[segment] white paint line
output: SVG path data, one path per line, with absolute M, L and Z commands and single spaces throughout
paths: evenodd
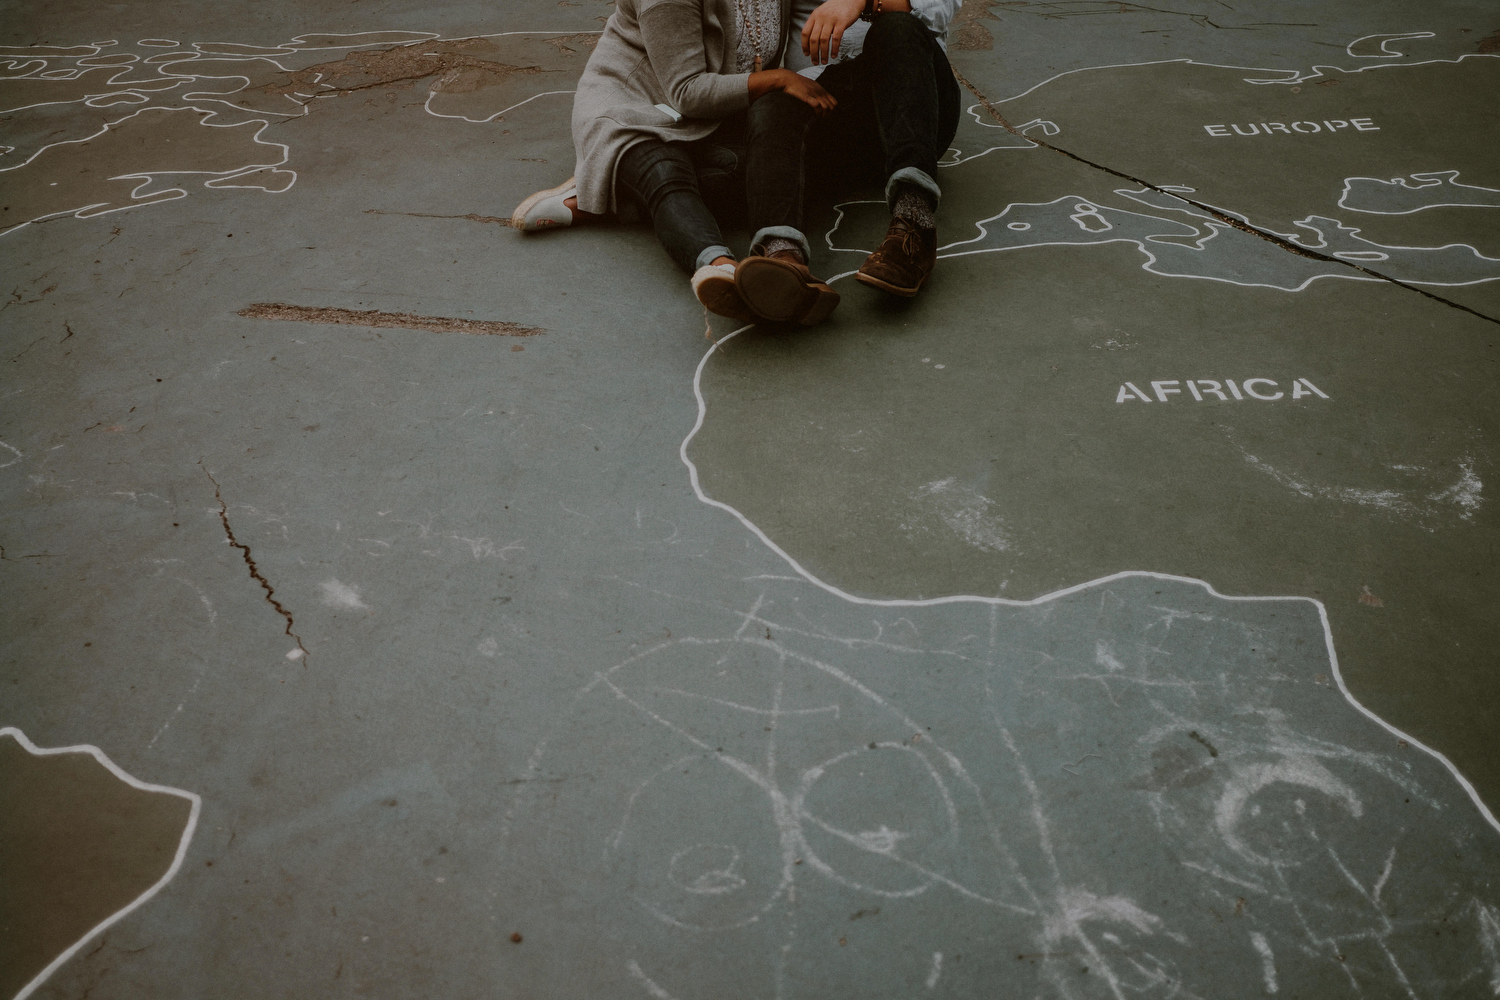
M 1264 935 L 1258 932 L 1252 932 L 1250 936 L 1252 944 L 1262 960 L 1262 969 L 1266 992 L 1275 994 L 1278 990 L 1278 985 L 1273 951 Z
M 197 794 L 176 788 L 143 782 L 121 769 L 96 746 L 82 745 L 54 748 L 38 748 L 16 727 L 0 727 L 0 737 L 11 736 L 28 752 L 36 756 L 48 756 L 69 753 L 85 753 L 92 756 L 118 779 L 140 790 L 173 795 L 188 799 L 191 804 L 190 813 L 175 855 L 169 869 L 158 881 L 128 904 L 99 923 L 58 956 L 19 991 L 12 1000 L 25 1000 L 60 967 L 91 941 L 156 895 L 180 870 L 197 825 L 201 809 L 201 799 Z
M 481 119 L 473 119 L 463 115 L 446 115 L 432 110 L 431 105 L 432 98 L 444 92 L 438 87 L 431 90 L 424 104 L 424 109 L 427 113 L 439 118 L 456 119 L 472 123 L 486 123 L 495 121 L 510 111 L 541 97 L 576 93 L 576 90 L 553 91 L 536 94 L 491 115 Z
M 1340 669 L 1326 608 L 1320 600 L 1299 595 L 1275 596 L 1245 596 L 1220 594 L 1206 581 L 1183 576 L 1149 571 L 1123 571 L 1026 600 L 963 594 L 923 599 L 878 599 L 857 597 L 813 575 L 740 511 L 728 504 L 710 497 L 704 492 L 696 465 L 688 456 L 688 447 L 705 422 L 707 408 L 701 385 L 702 375 L 711 357 L 728 341 L 753 327 L 751 323 L 732 332 L 710 345 L 695 370 L 692 386 L 697 408 L 696 421 L 679 446 L 679 458 L 688 469 L 691 487 L 698 501 L 729 513 L 804 580 L 830 594 L 852 604 L 877 607 L 924 607 L 963 603 L 1018 607 L 1038 606 L 1115 581 L 1138 578 L 1182 583 L 1202 587 L 1210 596 L 1230 602 L 1307 602 L 1317 609 L 1323 632 L 1332 675 L 1344 699 L 1355 709 L 1393 735 L 1438 760 L 1458 782 L 1486 822 L 1500 833 L 1500 823 L 1469 781 L 1446 756 L 1390 724 L 1360 703 L 1350 692 Z
M 1349 56 L 1356 58 L 1398 59 L 1404 57 L 1404 53 L 1392 51 L 1388 46 L 1392 41 L 1412 39 L 1422 39 L 1436 37 L 1435 33 L 1428 31 L 1419 32 L 1375 34 L 1366 35 L 1354 40 L 1346 46 L 1346 51 Z M 1372 41 L 1376 39 L 1382 39 L 1379 46 L 1379 54 L 1362 54 L 1355 51 L 1355 47 L 1362 42 Z
M 635 960 L 631 959 L 627 963 L 627 969 L 633 978 L 637 980 L 654 1000 L 675 1000 L 670 994 L 648 977 Z
M 941 951 L 933 952 L 931 969 L 925 983 L 927 989 L 932 990 L 937 984 L 941 975 L 942 959 L 943 957 Z

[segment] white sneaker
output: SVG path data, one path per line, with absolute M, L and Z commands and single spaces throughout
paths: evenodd
M 748 322 L 755 322 L 759 318 L 745 304 L 735 283 L 736 264 L 710 265 L 699 268 L 691 278 L 691 286 L 697 299 L 706 309 L 714 314 Z
M 566 199 L 577 196 L 576 180 L 571 176 L 567 181 L 556 187 L 534 193 L 523 201 L 515 210 L 510 221 L 511 227 L 526 232 L 534 232 L 552 228 L 565 227 L 573 224 L 573 213 L 565 204 Z

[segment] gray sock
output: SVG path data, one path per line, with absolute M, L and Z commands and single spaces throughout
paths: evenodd
M 897 186 L 897 196 L 893 209 L 893 216 L 899 218 L 920 229 L 936 229 L 935 217 L 936 203 L 929 193 L 912 185 L 902 183 Z
M 792 250 L 796 252 L 800 261 L 802 257 L 802 246 L 795 241 L 780 237 L 771 236 L 767 238 L 760 248 L 762 254 L 768 256 L 779 251 Z M 806 260 L 801 262 L 805 264 Z

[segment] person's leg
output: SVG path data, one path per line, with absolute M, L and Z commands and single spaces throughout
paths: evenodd
M 625 151 L 617 164 L 616 182 L 640 201 L 652 221 L 659 240 L 675 263 L 690 274 L 720 258 L 734 259 L 724 241 L 717 222 L 701 196 L 696 168 L 686 144 L 665 142 L 652 138 L 635 144 Z
M 940 46 L 919 18 L 909 13 L 895 12 L 879 15 L 872 24 L 859 60 L 870 64 L 866 71 L 872 90 L 875 115 L 885 154 L 888 202 L 895 203 L 895 188 L 903 183 L 928 193 L 935 204 L 941 194 L 936 181 L 937 162 L 946 151 L 956 132 L 960 101 L 957 81 Z
M 944 53 L 921 21 L 909 13 L 880 14 L 873 23 L 860 56 L 870 84 L 873 112 L 885 157 L 885 198 L 894 218 L 885 240 L 855 276 L 860 282 L 904 297 L 917 294 L 936 264 L 936 211 L 942 193 L 936 181 L 937 162 L 948 148 L 956 132 L 961 101 L 956 80 Z
M 867 63 L 854 59 L 831 65 L 817 79 L 838 102 L 833 112 L 819 119 L 807 133 L 805 174 L 808 193 L 815 198 L 847 198 L 852 191 L 862 191 L 877 184 L 883 185 L 887 175 L 884 169 L 885 155 L 879 133 Z
M 756 230 L 748 256 L 736 270 L 736 284 L 744 302 L 762 318 L 812 325 L 827 317 L 839 302 L 838 294 L 809 272 L 810 248 L 802 230 L 805 136 L 815 117 L 808 104 L 779 91 L 754 100 L 747 115 L 745 182 L 749 224 Z
M 804 264 L 810 257 L 810 250 L 802 231 L 805 178 L 805 157 L 806 135 L 816 116 L 809 105 L 783 92 L 773 92 L 758 99 L 750 107 L 747 118 L 745 185 L 749 225 L 756 233 L 752 241 L 752 253 L 757 245 L 769 252 L 795 248 L 801 251 Z
M 742 302 L 735 280 L 735 259 L 724 242 L 717 221 L 702 198 L 696 164 L 688 144 L 663 142 L 652 138 L 628 148 L 617 165 L 616 182 L 643 205 L 652 220 L 658 238 L 676 264 L 691 275 L 693 292 L 703 306 L 716 314 L 750 321 L 756 317 Z
M 744 168 L 746 153 L 747 113 L 741 112 L 723 120 L 709 137 L 687 144 L 697 170 L 700 192 L 706 205 L 723 226 L 743 225 L 746 213 L 744 182 Z

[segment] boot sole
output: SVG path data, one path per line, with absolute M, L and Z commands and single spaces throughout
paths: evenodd
M 514 211 L 508 224 L 513 228 L 524 231 L 524 220 L 526 215 L 536 204 L 545 199 L 565 192 L 576 186 L 576 177 L 571 177 L 566 181 L 553 188 L 537 192 L 527 197 Z
M 914 287 L 904 287 L 895 285 L 862 272 L 857 272 L 854 276 L 857 281 L 869 287 L 877 289 L 899 297 L 910 298 L 915 297 L 926 282 L 926 276 Z
M 710 313 L 744 322 L 755 322 L 760 318 L 747 307 L 744 302 L 734 280 L 726 276 L 722 278 L 713 278 L 700 283 L 695 292 L 697 299 Z
M 803 325 L 813 325 L 828 317 L 840 301 L 839 295 L 822 282 L 809 283 L 797 268 L 776 260 L 758 257 L 745 261 L 737 268 L 735 282 L 744 303 L 761 318 L 775 322 L 797 322 Z

